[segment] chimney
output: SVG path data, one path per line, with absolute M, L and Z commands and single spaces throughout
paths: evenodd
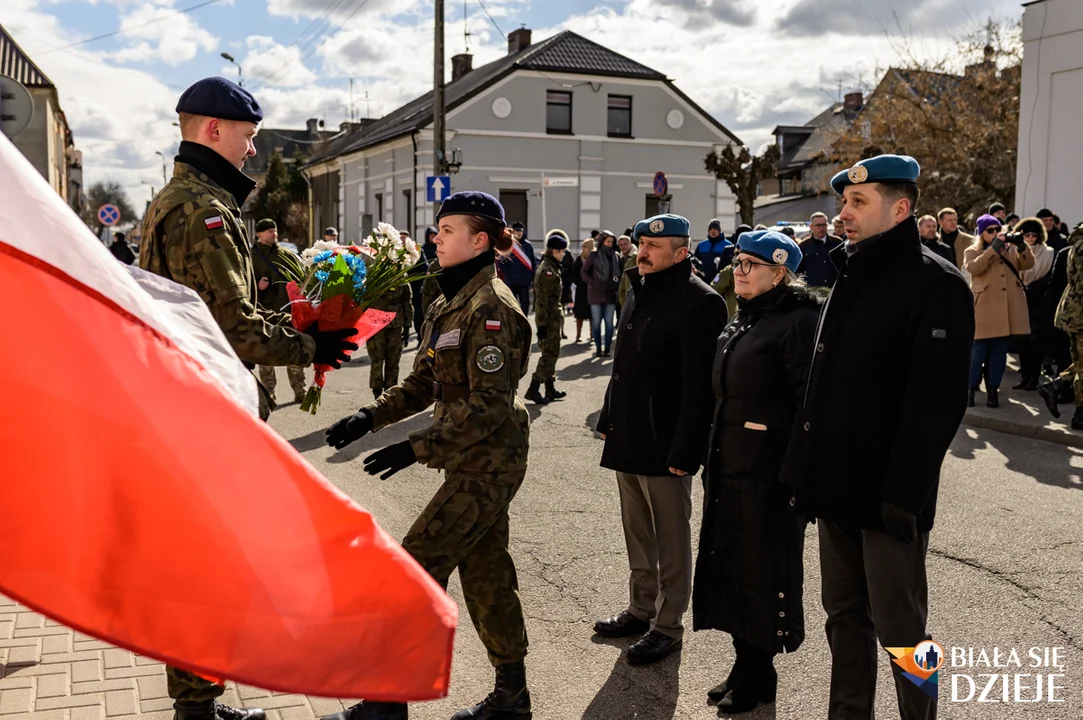
M 472 71 L 472 55 L 468 53 L 462 53 L 451 57 L 452 67 L 452 83 Z
M 848 93 L 844 97 L 844 109 L 848 111 L 855 111 L 860 109 L 863 105 L 863 93 L 861 91 Z
M 531 30 L 524 27 L 512 31 L 508 36 L 508 54 L 512 55 L 530 46 L 531 44 Z
M 318 122 L 319 122 L 317 118 L 311 118 L 306 121 L 306 126 L 308 134 L 313 137 L 317 136 L 318 130 Z

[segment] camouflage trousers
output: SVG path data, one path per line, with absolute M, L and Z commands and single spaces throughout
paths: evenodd
M 302 396 L 305 394 L 307 387 L 305 376 L 305 368 L 300 366 L 288 366 L 286 369 L 289 382 L 295 396 Z M 274 400 L 277 383 L 276 368 L 272 366 L 259 366 L 259 378 Z
M 166 670 L 168 695 L 171 699 L 189 702 L 203 702 L 220 697 L 225 691 L 224 685 L 214 683 L 183 670 L 167 665 Z
M 366 349 L 371 361 L 370 374 L 370 388 L 382 390 L 398 385 L 399 379 L 399 367 L 403 349 L 402 332 L 401 327 L 389 326 L 379 332 L 366 342 Z
M 554 325 L 548 327 L 546 337 L 538 342 L 541 353 L 533 375 L 533 379 L 542 383 L 555 380 L 556 364 L 559 356 L 561 343 L 560 326 Z
M 470 617 L 493 666 L 524 660 L 528 644 L 515 567 L 509 552 L 509 504 L 522 483 L 525 473 L 524 469 L 501 473 L 482 473 L 463 471 L 446 472 L 444 483 L 412 526 L 402 543 L 405 550 L 439 583 L 446 588 L 451 573 L 458 568 L 464 597 Z
M 1069 334 L 1072 365 L 1065 373 L 1062 373 L 1062 377 L 1066 376 L 1073 379 L 1073 388 L 1076 407 L 1083 407 L 1083 333 Z

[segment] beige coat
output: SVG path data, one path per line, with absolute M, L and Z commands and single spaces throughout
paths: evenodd
M 964 268 L 969 275 L 975 304 L 975 340 L 1030 334 L 1030 326 L 1027 302 L 1022 283 L 1004 263 L 1009 262 L 1019 271 L 1030 269 L 1034 266 L 1034 256 L 1028 247 L 1020 254 L 1014 245 L 1009 245 L 1001 257 L 990 247 L 983 247 L 980 239 L 964 251 Z

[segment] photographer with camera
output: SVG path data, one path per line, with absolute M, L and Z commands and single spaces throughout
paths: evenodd
M 998 391 L 1006 366 L 1007 354 L 1011 347 L 1012 336 L 1030 335 L 1030 326 L 1027 301 L 1020 272 L 1034 267 L 1034 255 L 1021 234 L 1008 237 L 1003 232 L 1001 221 L 993 215 L 981 215 L 976 224 L 977 240 L 964 252 L 964 269 L 970 274 L 975 306 L 975 340 L 972 351 L 969 384 L 968 406 L 974 407 L 976 394 L 985 368 L 987 403 L 990 408 L 999 407 Z

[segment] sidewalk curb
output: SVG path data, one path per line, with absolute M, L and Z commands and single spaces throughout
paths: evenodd
M 1038 426 L 1009 419 L 989 416 L 967 410 L 963 420 L 963 424 L 978 428 L 988 429 L 1023 437 L 1030 437 L 1049 442 L 1083 449 L 1083 435 L 1066 430 L 1062 430 L 1046 426 Z

